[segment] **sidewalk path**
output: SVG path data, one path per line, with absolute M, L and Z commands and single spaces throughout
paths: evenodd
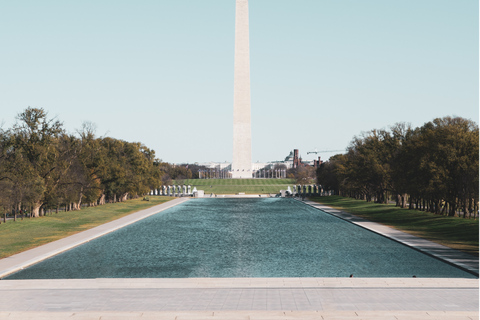
M 478 319 L 478 281 L 474 279 L 369 278 L 200 278 L 182 279 L 94 279 L 66 280 L 10 280 L 0 281 L 0 292 L 2 299 L 0 319 L 50 319 L 241 319 L 446 319 Z

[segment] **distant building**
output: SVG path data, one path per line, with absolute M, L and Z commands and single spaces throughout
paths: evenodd
M 287 172 L 285 172 L 289 169 L 308 166 L 312 166 L 316 168 L 320 166 L 322 162 L 320 156 L 317 160 L 303 161 L 299 153 L 299 149 L 295 149 L 282 161 L 258 162 L 252 164 L 252 172 L 249 177 L 254 178 L 286 178 Z M 199 171 L 199 178 L 202 179 L 214 178 L 221 179 L 227 179 L 232 178 L 232 164 L 229 162 L 208 162 L 204 163 L 196 163 L 197 165 L 206 167 L 206 169 Z

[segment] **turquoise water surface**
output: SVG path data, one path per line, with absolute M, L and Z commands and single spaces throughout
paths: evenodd
M 352 274 L 356 277 L 457 277 L 477 278 L 468 273 L 396 242 L 291 199 L 272 198 L 254 199 L 193 199 L 131 225 L 58 255 L 11 275 L 7 279 L 120 278 L 176 278 L 199 277 L 347 277 Z

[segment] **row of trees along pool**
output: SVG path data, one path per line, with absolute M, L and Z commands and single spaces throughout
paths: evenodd
M 399 206 L 453 216 L 458 212 L 465 217 L 475 216 L 478 211 L 479 191 L 479 132 L 478 125 L 467 119 L 456 117 L 445 117 L 436 119 L 417 128 L 412 128 L 404 123 L 395 125 L 388 130 L 373 130 L 353 139 L 345 154 L 335 155 L 317 169 L 317 182 L 327 189 L 335 190 L 336 194 L 382 203 L 392 200 Z
M 63 129 L 61 121 L 49 118 L 43 109 L 29 108 L 18 115 L 17 122 L 12 128 L 0 130 L 0 207 L 5 214 L 13 212 L 15 217 L 21 211 L 35 217 L 45 214 L 46 210 L 78 210 L 84 205 L 99 205 L 108 202 L 116 202 L 148 193 L 152 188 L 157 188 L 161 185 L 162 169 L 163 163 L 156 159 L 154 151 L 137 142 L 132 143 L 107 137 L 95 138 L 93 125 L 85 124 L 75 135 L 69 134 Z

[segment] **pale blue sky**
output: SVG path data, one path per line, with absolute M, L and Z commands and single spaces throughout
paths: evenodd
M 232 161 L 234 25 L 235 0 L 184 0 L 102 1 L 44 0 L 40 1 L 0 0 L 0 118 L 4 128 L 12 126 L 16 115 L 29 106 L 43 108 L 63 122 L 67 131 L 74 132 L 85 120 L 97 124 L 97 134 L 130 141 L 140 141 L 156 151 L 157 157 L 169 162 Z M 478 121 L 479 113 L 479 47 L 478 0 L 296 0 L 250 0 L 250 27 L 253 161 L 282 160 L 293 148 L 298 148 L 305 159 L 313 159 L 307 150 L 344 150 L 354 136 L 372 129 L 387 128 L 397 122 L 408 122 L 417 127 L 437 117 L 455 115 Z M 327 159 L 334 153 L 321 153 L 322 158 Z

